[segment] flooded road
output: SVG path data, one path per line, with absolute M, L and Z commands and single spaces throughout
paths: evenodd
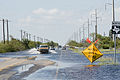
M 56 53 L 46 54 L 29 54 L 29 52 L 28 52 L 21 54 L 17 53 L 15 56 L 15 54 L 3 55 L 0 56 L 4 56 L 14 57 L 23 56 L 30 56 L 34 55 L 37 56 L 37 59 L 35 60 L 46 59 L 56 62 L 56 64 L 42 68 L 31 74 L 21 79 L 20 80 L 115 80 L 120 80 L 120 65 L 97 65 L 99 64 L 99 62 L 95 62 L 92 64 L 88 61 L 84 55 L 81 55 L 77 53 L 73 53 L 72 51 L 68 50 L 65 51 L 61 50 L 56 50 Z M 20 68 L 24 68 L 24 65 L 23 67 L 19 67 L 13 70 L 18 70 L 18 74 L 15 75 L 17 75 L 25 71 L 26 70 Z M 113 58 L 113 54 L 106 54 L 102 57 L 106 57 Z M 117 58 L 118 64 L 119 64 L 120 59 L 119 54 L 117 54 Z M 29 65 L 25 68 L 27 70 L 34 65 L 31 65 L 33 64 Z M 18 76 L 18 78 L 14 80 L 18 80 L 20 79 L 19 78 Z
M 98 65 L 98 62 L 96 62 L 92 64 L 86 59 L 84 55 L 80 55 L 76 53 L 73 53 L 72 51 L 66 50 L 68 51 L 58 51 L 57 50 L 58 54 L 54 54 L 44 55 L 45 56 L 49 59 L 57 62 L 57 67 L 56 65 L 50 66 L 44 68 L 39 70 L 36 72 L 25 78 L 23 79 L 30 80 L 120 80 L 120 65 Z M 107 55 L 109 54 L 103 56 L 108 56 L 112 58 L 113 54 Z M 120 56 L 119 53 L 118 56 Z

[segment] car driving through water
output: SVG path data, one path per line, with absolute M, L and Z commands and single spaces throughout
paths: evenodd
M 49 47 L 46 45 L 40 45 L 38 50 L 39 50 L 41 54 L 43 53 L 47 53 L 48 55 L 49 51 Z

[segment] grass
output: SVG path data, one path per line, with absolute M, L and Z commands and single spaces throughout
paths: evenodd
M 106 52 L 110 51 L 114 51 L 114 49 L 100 49 L 101 52 L 105 51 Z
M 114 52 L 110 52 L 115 50 L 113 49 L 100 49 L 100 52 L 104 54 L 114 54 Z M 83 55 L 82 52 L 83 50 L 76 49 L 70 48 L 70 50 L 71 50 L 75 53 L 80 53 L 78 54 Z M 120 54 L 120 50 L 116 50 L 116 54 Z
M 115 64 L 113 58 L 105 56 L 102 57 L 95 61 L 98 62 L 98 65 L 118 65 L 118 63 L 119 65 L 118 60 Z
M 105 54 L 114 54 L 114 52 L 110 52 L 108 53 L 102 53 Z M 120 54 L 120 52 L 116 52 L 116 54 Z
M 69 50 L 71 50 L 75 53 L 80 53 L 78 54 L 83 55 L 82 50 L 76 49 L 69 48 L 71 49 Z
M 114 52 L 114 49 L 100 49 L 101 52 L 103 52 L 103 54 L 114 54 L 113 50 Z M 120 50 L 116 50 L 116 54 L 119 54 L 120 52 Z
M 98 65 L 119 65 L 118 60 L 115 64 L 113 58 L 111 57 L 104 56 L 100 58 L 95 61 L 95 63 L 96 61 Z M 71 50 L 75 53 L 80 53 L 78 54 L 83 55 L 82 51 L 84 50 L 74 49 L 70 48 L 70 50 Z M 115 50 L 105 49 L 100 49 L 100 51 L 105 51 L 110 53 L 102 53 L 105 54 L 113 54 L 113 52 L 109 52 L 109 51 L 113 51 Z M 120 53 L 120 52 L 116 52 L 119 53 Z

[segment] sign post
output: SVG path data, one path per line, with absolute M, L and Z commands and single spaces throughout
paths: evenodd
M 114 51 L 114 63 L 116 63 L 116 34 L 120 34 L 120 21 L 113 21 L 112 24 L 112 34 L 114 34 L 114 46 L 115 50 Z

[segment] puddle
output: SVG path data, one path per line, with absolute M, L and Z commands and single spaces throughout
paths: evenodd
M 28 69 L 34 66 L 34 64 L 29 64 L 27 65 L 23 65 L 16 68 L 13 70 L 17 70 L 18 72 L 18 74 L 16 75 L 22 74 L 20 73 L 30 70 Z
M 57 69 L 58 71 L 62 69 L 69 68 L 73 66 L 79 64 L 77 63 L 65 63 L 60 61 L 56 61 L 55 60 L 56 64 L 49 66 L 43 67 L 45 68 L 40 69 L 34 73 L 23 79 L 28 80 L 36 80 L 34 79 L 39 80 L 56 80 L 55 78 Z M 61 80 L 62 79 L 57 79 L 57 80 Z

